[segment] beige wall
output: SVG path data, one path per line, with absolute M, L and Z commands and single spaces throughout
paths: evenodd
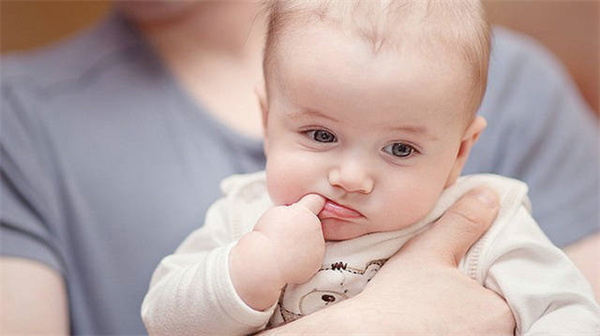
M 536 38 L 559 57 L 575 80 L 585 98 L 596 112 L 600 112 L 600 55 L 600 0 L 524 0 L 510 1 L 495 0 L 491 1 L 485 1 L 490 21 L 524 32 Z
M 583 94 L 595 111 L 599 112 L 600 36 L 599 32 L 600 0 L 494 0 L 485 2 L 492 22 L 523 31 L 537 38 L 558 56 L 567 67 Z M 61 1 L 44 0 L 40 1 L 12 0 L 0 0 L 0 52 L 33 48 L 63 38 L 84 27 L 91 25 L 99 19 L 109 10 L 110 1 L 106 0 L 101 1 L 83 0 Z
M 91 26 L 101 18 L 109 9 L 110 1 L 77 0 L 65 1 L 42 0 L 38 1 L 20 0 L 0 0 L 0 53 L 15 50 L 24 50 L 47 44 L 65 37 L 85 27 Z

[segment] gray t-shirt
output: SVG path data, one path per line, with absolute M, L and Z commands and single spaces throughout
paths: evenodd
M 72 334 L 145 334 L 139 312 L 151 275 L 161 258 L 171 253 L 190 232 L 202 225 L 205 211 L 220 195 L 218 183 L 230 174 L 261 170 L 264 164 L 261 141 L 240 135 L 220 123 L 192 102 L 139 34 L 121 17 L 115 14 L 101 25 L 66 42 L 37 52 L 2 57 L 1 134 L 1 254 L 38 260 L 59 271 L 67 282 Z M 535 43 L 502 30 L 496 30 L 489 89 L 482 111 L 489 123 L 465 169 L 465 173 L 494 172 L 521 179 L 530 184 L 535 216 L 556 244 L 568 244 L 598 229 L 598 149 L 595 120 L 560 67 Z

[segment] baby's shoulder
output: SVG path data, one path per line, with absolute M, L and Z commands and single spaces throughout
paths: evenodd
M 225 179 L 221 183 L 221 187 L 224 197 L 221 201 L 221 207 L 225 207 L 224 211 L 228 213 L 235 237 L 238 237 L 253 229 L 254 225 L 263 213 L 273 206 L 273 204 L 267 192 L 266 175 L 264 171 L 248 174 L 233 175 Z
M 531 210 L 531 204 L 527 195 L 529 189 L 526 183 L 516 179 L 495 174 L 473 174 L 469 175 L 461 176 L 454 185 L 448 188 L 447 192 L 456 194 L 460 196 L 477 187 L 486 187 L 490 188 L 496 192 L 500 199 L 500 209 L 513 208 L 523 205 L 529 210 Z
M 528 191 L 528 187 L 526 183 L 515 179 L 494 174 L 474 174 L 460 177 L 455 183 L 444 190 L 439 199 L 437 205 L 429 216 L 430 221 L 434 221 L 440 216 L 463 196 L 472 190 L 481 187 L 486 187 L 491 189 L 499 196 L 500 202 L 500 210 L 496 222 L 506 218 L 517 212 L 519 208 L 524 207 L 527 211 L 531 212 L 531 203 L 527 195 Z
M 266 183 L 266 175 L 265 170 L 253 173 L 232 175 L 222 180 L 220 184 L 221 190 L 225 197 L 234 197 L 251 201 L 264 196 L 267 192 Z

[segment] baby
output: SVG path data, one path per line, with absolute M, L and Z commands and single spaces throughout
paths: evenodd
M 588 285 L 565 255 L 548 241 L 530 215 L 526 186 L 521 182 L 493 175 L 458 177 L 472 147 L 487 123 L 476 113 L 485 91 L 489 52 L 489 30 L 479 1 L 275 1 L 272 5 L 264 62 L 266 95 L 262 101 L 267 163 L 266 172 L 232 177 L 221 183 L 225 196 L 210 208 L 204 225 L 188 237 L 175 253 L 162 261 L 154 274 L 141 311 L 149 333 L 158 335 L 247 334 L 294 320 L 359 293 L 385 262 L 400 249 L 405 242 L 429 226 L 466 192 L 482 184 L 494 188 L 501 198 L 501 210 L 491 229 L 474 245 L 458 267 L 469 276 L 506 298 L 517 322 L 516 334 L 598 333 L 598 307 Z

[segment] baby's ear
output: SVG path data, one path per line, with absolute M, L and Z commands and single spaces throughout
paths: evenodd
M 268 151 L 267 123 L 268 117 L 268 105 L 264 82 L 262 83 L 255 88 L 255 93 L 258 99 L 261 111 L 262 118 L 262 122 L 264 138 L 264 151 L 266 155 Z
M 258 99 L 262 115 L 262 119 L 263 129 L 266 133 L 267 120 L 268 114 L 268 105 L 265 88 L 264 83 L 262 83 L 256 87 L 255 88 L 255 93 Z
M 448 177 L 445 187 L 452 185 L 460 175 L 465 164 L 468 158 L 473 145 L 474 145 L 481 133 L 486 128 L 487 122 L 482 116 L 476 116 L 466 130 L 462 138 L 456 160 Z

